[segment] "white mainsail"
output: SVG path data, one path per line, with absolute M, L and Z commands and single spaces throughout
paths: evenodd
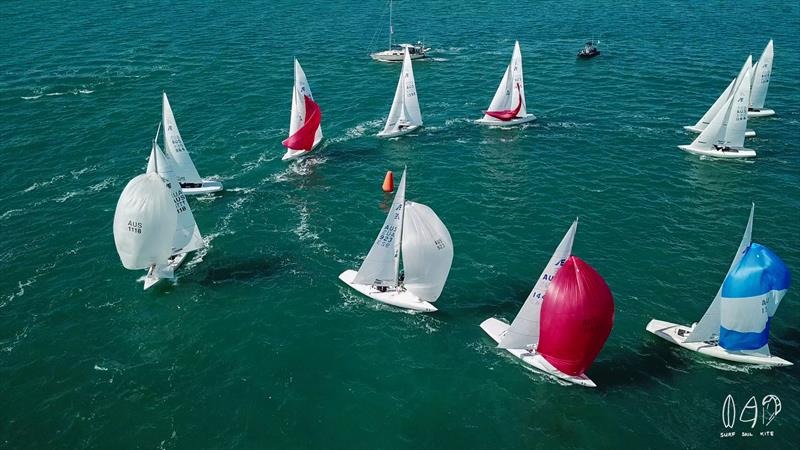
M 725 129 L 724 142 L 724 147 L 740 148 L 744 147 L 744 143 L 748 116 L 747 116 L 750 94 L 750 80 L 751 70 L 747 70 L 742 78 L 739 82 L 739 85 L 733 95 L 731 104 L 729 107 Z M 751 58 L 748 58 L 747 65 L 750 64 Z
M 527 114 L 525 98 L 521 50 L 518 42 L 516 40 L 510 64 L 506 70 L 498 88 L 488 109 L 490 111 L 497 111 L 512 110 L 516 108 L 519 98 L 522 102 L 519 113 L 516 115 L 520 117 Z M 491 116 L 485 114 L 484 119 L 491 120 Z
M 156 172 L 165 179 L 170 190 L 170 198 L 172 199 L 177 216 L 177 220 L 171 247 L 172 255 L 190 252 L 204 247 L 205 245 L 188 202 L 175 177 L 172 161 L 166 157 L 154 139 L 148 166 L 148 173 Z
M 422 119 L 416 89 L 411 59 L 407 47 L 404 47 L 404 57 L 402 70 L 397 86 L 391 109 L 384 128 L 381 134 L 389 134 L 397 132 L 401 126 L 422 126 Z
M 737 79 L 733 79 L 727 87 L 702 117 L 694 126 L 695 129 L 703 131 L 723 107 L 732 93 Z
M 764 107 L 772 69 L 774 52 L 773 47 L 773 41 L 770 40 L 763 52 L 756 65 L 752 78 L 752 89 L 750 99 L 750 107 L 756 109 L 760 109 Z
M 190 183 L 197 184 L 202 183 L 202 179 L 199 174 L 186 148 L 179 131 L 169 102 L 166 93 L 162 93 L 162 117 L 164 133 L 164 146 L 170 158 L 174 161 L 173 167 L 178 183 Z
M 722 287 L 722 283 L 716 295 L 711 304 L 701 319 L 694 327 L 691 333 L 685 341 L 687 343 L 709 341 L 719 336 L 721 319 L 720 312 Z M 727 277 L 738 265 L 751 243 L 754 209 L 754 204 L 752 204 L 749 219 L 742 239 L 736 253 L 735 257 L 728 270 L 723 278 L 723 282 Z
M 548 263 L 525 302 L 505 334 L 499 343 L 498 347 L 506 349 L 525 349 L 538 343 L 540 327 L 540 313 L 544 295 L 552 280 L 571 255 L 572 247 L 578 223 L 577 218 L 568 230 L 553 254 Z
M 126 186 L 121 194 L 116 207 L 113 225 L 113 230 L 115 245 L 123 266 L 132 270 L 149 268 L 150 266 L 166 264 L 170 256 L 174 230 L 177 222 L 177 215 L 166 182 L 155 171 L 135 176 Z
M 402 244 L 402 255 L 404 271 L 404 286 L 421 300 L 434 303 L 439 297 L 446 282 L 451 266 L 453 258 L 453 244 L 448 230 L 431 208 L 422 204 L 407 201 L 404 211 L 404 221 L 401 238 Z
M 388 214 L 379 234 L 353 280 L 353 284 L 359 284 L 394 287 L 398 285 L 398 277 L 400 250 L 405 204 L 406 171 L 404 171 Z
M 294 59 L 294 71 L 295 83 L 293 89 L 291 117 L 289 136 L 293 135 L 304 125 L 306 116 L 305 103 L 304 97 L 307 96 L 313 100 L 313 96 L 305 74 L 297 59 Z M 315 143 L 320 141 L 323 137 L 322 130 L 320 125 L 315 134 Z

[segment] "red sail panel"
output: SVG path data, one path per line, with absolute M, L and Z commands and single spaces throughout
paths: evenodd
M 566 374 L 576 376 L 584 373 L 598 355 L 611 332 L 614 315 L 614 301 L 611 291 L 601 276 L 591 266 L 572 255 L 554 277 L 544 296 L 541 311 L 541 324 L 540 335 L 537 351 L 541 355 L 557 369 Z
M 516 117 L 521 109 L 522 103 L 522 95 L 520 90 L 518 90 L 519 97 L 519 101 L 517 107 L 511 110 L 493 111 L 484 111 L 485 114 L 503 121 L 508 121 Z
M 294 150 L 301 150 L 310 151 L 313 147 L 317 130 L 321 122 L 321 112 L 319 106 L 308 96 L 304 96 L 306 113 L 304 125 L 293 134 L 283 141 L 282 143 L 286 148 Z

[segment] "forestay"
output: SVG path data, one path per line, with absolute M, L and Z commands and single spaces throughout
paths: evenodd
M 171 253 L 173 234 L 168 230 L 174 230 L 177 222 L 177 214 L 170 196 L 170 192 L 165 181 L 155 171 L 136 176 L 127 184 L 119 198 L 115 212 L 113 227 L 115 245 L 123 266 L 130 270 L 145 269 L 153 265 L 165 264 Z
M 720 301 L 722 290 L 722 285 L 721 285 L 713 301 L 701 319 L 694 327 L 691 333 L 685 341 L 686 343 L 710 341 L 719 336 L 720 326 Z M 753 203 L 745 231 L 733 261 L 726 275 L 726 279 L 738 265 L 751 243 L 754 208 Z
M 198 184 L 203 182 L 186 148 L 179 131 L 169 102 L 166 93 L 163 93 L 162 110 L 162 117 L 164 133 L 164 145 L 167 153 L 174 162 L 173 167 L 177 181 L 180 183 L 191 183 Z
M 540 330 L 540 312 L 545 293 L 555 275 L 564 264 L 571 253 L 578 222 L 577 218 L 570 227 L 550 259 L 548 263 L 507 332 L 501 340 L 498 347 L 506 349 L 525 349 L 538 343 Z
M 405 207 L 402 234 L 402 257 L 405 277 L 404 282 L 406 289 L 413 293 L 421 300 L 434 303 L 440 295 L 448 277 L 453 258 L 453 246 L 450 234 L 445 226 L 432 209 L 425 205 L 408 201 Z
M 358 284 L 393 287 L 398 285 L 398 274 L 401 238 L 405 203 L 406 171 L 404 171 L 392 205 L 378 236 L 354 278 L 353 283 Z
M 732 93 L 737 79 L 733 79 L 727 87 L 699 121 L 694 126 L 696 129 L 703 130 L 708 126 L 713 119 L 723 108 Z

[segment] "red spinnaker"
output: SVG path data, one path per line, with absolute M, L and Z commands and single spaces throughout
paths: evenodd
M 518 97 L 519 102 L 516 108 L 511 110 L 491 111 L 484 111 L 485 114 L 503 121 L 508 121 L 516 117 L 520 110 L 523 102 L 521 91 L 518 88 L 519 99 Z M 516 86 L 519 88 L 519 85 Z
M 309 151 L 313 148 L 316 132 L 320 125 L 321 121 L 321 112 L 319 106 L 308 96 L 304 96 L 306 113 L 304 125 L 293 134 L 283 141 L 282 143 L 286 148 L 294 150 L 302 150 Z
M 537 351 L 558 370 L 569 375 L 577 376 L 584 373 L 598 355 L 611 332 L 614 315 L 614 301 L 611 291 L 601 276 L 591 266 L 572 255 L 556 274 L 545 294 L 541 309 L 541 322 L 540 335 Z

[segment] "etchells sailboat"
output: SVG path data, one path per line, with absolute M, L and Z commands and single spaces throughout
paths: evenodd
M 750 87 L 750 78 L 752 69 L 752 58 L 748 57 L 742 69 L 743 75 L 736 80 L 733 91 L 711 121 L 695 140 L 690 145 L 679 145 L 678 148 L 687 152 L 695 154 L 720 158 L 751 158 L 756 156 L 756 151 L 744 148 L 744 144 L 747 121 L 747 107 L 749 103 Z
M 752 77 L 752 87 L 748 112 L 748 117 L 763 117 L 775 115 L 775 110 L 764 108 L 766 96 L 771 76 L 774 52 L 773 47 L 773 41 L 770 40 L 761 55 L 754 68 L 754 74 Z
M 289 137 L 282 142 L 283 146 L 287 149 L 281 160 L 296 159 L 309 153 L 319 144 L 323 137 L 321 126 L 321 112 L 319 106 L 315 102 L 305 74 L 299 63 L 295 58 L 294 63 L 294 84 L 292 94 L 292 101 Z
M 191 195 L 211 193 L 223 190 L 223 185 L 221 181 L 214 179 L 205 179 L 200 176 L 186 148 L 179 131 L 169 102 L 166 93 L 162 93 L 162 118 L 164 134 L 164 148 L 171 159 L 176 179 L 185 195 Z
M 771 322 L 779 304 L 790 286 L 791 278 L 788 269 L 779 257 L 765 246 L 751 241 L 754 209 L 753 204 L 744 234 L 733 261 L 721 286 L 711 304 L 699 322 L 690 327 L 654 319 L 649 322 L 646 329 L 657 336 L 687 349 L 709 356 L 730 361 L 773 366 L 788 366 L 793 364 L 781 358 L 771 355 L 768 344 Z
M 728 99 L 734 94 L 735 87 L 739 85 L 744 77 L 750 69 L 747 65 L 743 65 L 739 73 L 735 79 L 731 81 L 727 87 L 707 111 L 695 125 L 691 126 L 684 126 L 684 129 L 696 133 L 702 133 L 727 103 Z M 753 130 L 745 129 L 745 137 L 755 137 L 757 133 Z
M 417 311 L 432 312 L 438 310 L 433 304 L 440 296 L 447 279 L 453 259 L 453 244 L 448 230 L 431 208 L 425 205 L 405 200 L 406 180 L 405 169 L 387 217 L 374 243 L 358 271 L 348 270 L 339 275 L 339 279 L 362 294 L 386 304 Z M 402 260 L 403 271 L 399 268 Z
M 494 126 L 512 126 L 536 120 L 535 115 L 528 113 L 525 98 L 522 59 L 518 40 L 515 44 L 510 64 L 507 68 L 490 105 L 488 110 L 484 111 L 484 116 L 475 122 L 480 124 Z
M 398 82 L 393 101 L 384 129 L 378 133 L 378 137 L 394 137 L 409 133 L 414 131 L 421 127 L 423 123 L 417 94 L 412 65 L 408 50 L 406 49 L 400 78 Z
M 614 301 L 610 290 L 600 275 L 590 266 L 580 259 L 571 255 L 574 238 L 578 223 L 577 218 L 563 238 L 511 325 L 494 318 L 486 319 L 480 326 L 498 345 L 535 369 L 557 378 L 586 387 L 596 387 L 595 383 L 584 373 L 600 352 L 612 330 L 614 313 Z

